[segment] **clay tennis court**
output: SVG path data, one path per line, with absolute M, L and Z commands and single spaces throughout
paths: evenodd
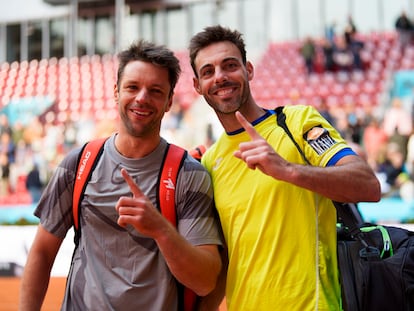
M 0 277 L 0 311 L 14 311 L 18 310 L 19 289 L 20 285 L 20 278 L 14 277 Z M 42 310 L 43 311 L 55 311 L 60 309 L 60 306 L 64 292 L 66 278 L 62 277 L 53 277 L 50 281 L 49 287 Z
M 14 277 L 0 277 L 0 311 L 14 311 L 18 310 L 19 289 L 20 285 L 20 278 Z M 49 287 L 46 296 L 42 311 L 53 311 L 60 310 L 60 306 L 64 292 L 66 278 L 62 277 L 52 277 L 50 281 Z M 226 309 L 223 303 L 219 310 L 223 311 L 227 310 Z

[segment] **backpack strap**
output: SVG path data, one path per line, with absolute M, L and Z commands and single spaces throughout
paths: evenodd
M 73 209 L 72 207 L 75 233 L 75 245 L 78 245 L 79 240 L 80 236 L 80 226 L 79 221 L 80 215 L 79 211 L 80 203 L 83 197 L 84 191 L 89 180 L 91 176 L 93 170 L 96 165 L 97 161 L 100 157 L 102 155 L 104 143 L 107 139 L 106 137 L 90 141 L 83 146 L 77 166 L 77 170 L 74 184 L 73 193 Z
M 163 216 L 167 219 L 176 227 L 177 225 L 175 199 L 175 190 L 177 177 L 187 155 L 187 151 L 173 144 L 169 144 L 166 150 L 158 179 L 157 190 L 157 202 Z M 75 245 L 78 245 L 80 236 L 79 211 L 79 206 L 83 196 L 84 191 L 94 168 L 103 151 L 104 142 L 108 138 L 103 138 L 88 142 L 84 146 L 79 159 L 78 164 L 73 193 L 73 215 L 75 231 Z M 195 293 L 179 284 L 179 310 L 188 311 L 195 310 L 195 306 L 197 301 L 197 297 Z
M 366 246 L 366 242 L 362 240 L 361 234 L 360 227 L 363 223 L 362 217 L 355 203 L 344 203 L 340 202 L 332 201 L 337 211 L 338 217 L 339 220 L 345 224 L 351 235 L 360 236 L 361 238 L 361 242 Z M 286 115 L 283 110 L 285 106 L 278 106 L 275 110 L 277 121 L 278 126 L 282 127 L 291 140 L 294 144 L 296 148 L 301 155 L 305 162 L 309 165 L 311 165 L 304 152 L 299 145 L 295 140 L 293 135 L 289 129 L 286 123 Z
M 183 164 L 187 151 L 173 144 L 169 144 L 163 160 L 162 167 L 159 177 L 157 194 L 158 194 L 157 202 L 165 219 L 166 217 L 176 228 L 177 224 L 175 202 L 175 190 L 178 173 L 180 169 Z
M 175 200 L 175 190 L 178 173 L 182 166 L 187 154 L 187 151 L 173 144 L 169 144 L 163 160 L 162 169 L 160 173 L 158 184 L 158 204 L 164 217 L 168 219 L 176 228 L 177 226 L 177 222 Z M 179 306 L 178 310 L 189 311 L 195 310 L 197 299 L 197 295 L 191 290 L 178 283 L 179 301 Z

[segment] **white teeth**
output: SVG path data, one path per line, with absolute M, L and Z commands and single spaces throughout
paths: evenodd
M 222 95 L 226 95 L 231 93 L 234 91 L 231 89 L 226 89 L 222 90 L 219 90 L 217 93 L 217 95 L 222 96 Z
M 147 116 L 151 113 L 148 112 L 146 112 L 136 111 L 134 110 L 133 112 L 138 115 Z

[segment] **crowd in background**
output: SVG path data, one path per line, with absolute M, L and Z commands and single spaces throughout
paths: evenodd
M 386 110 L 379 116 L 374 105 L 368 104 L 362 106 L 352 103 L 341 103 L 329 106 L 323 97 L 318 108 L 321 114 L 337 128 L 350 143 L 368 162 L 377 174 L 382 186 L 383 196 L 395 196 L 407 200 L 414 200 L 414 139 L 412 99 L 391 98 Z M 69 115 L 66 122 L 57 122 L 54 113 L 50 110 L 45 116 L 36 117 L 28 124 L 15 123 L 11 125 L 6 114 L 0 114 L 0 198 L 11 194 L 16 191 L 19 178 L 24 177 L 26 190 L 31 193 L 33 201 L 37 201 L 45 184 L 58 164 L 69 150 L 84 143 L 92 138 L 111 134 L 115 129 L 113 120 L 94 121 L 93 114 L 82 115 L 76 122 Z M 364 44 L 356 39 L 357 29 L 350 15 L 342 31 L 338 36 L 335 23 L 326 28 L 325 38 L 317 42 L 309 37 L 305 39 L 298 53 L 302 55 L 307 73 L 314 74 L 323 71 L 341 71 L 364 70 L 364 65 L 358 54 Z M 191 109 L 185 109 L 176 101 L 163 120 L 161 134 L 170 141 L 180 137 L 182 142 L 194 132 L 191 128 Z M 411 44 L 413 25 L 403 11 L 396 23 L 396 29 L 399 33 L 400 45 Z M 189 149 L 199 144 L 210 146 L 214 141 L 215 126 L 207 123 L 203 140 L 196 141 L 194 146 L 183 146 Z M 318 69 L 318 54 L 323 51 L 323 67 Z M 409 33 L 409 40 L 405 35 Z
M 310 36 L 306 37 L 299 51 L 304 60 L 308 75 L 314 72 L 331 71 L 329 72 L 360 70 L 366 69 L 360 55 L 360 53 L 364 46 L 363 42 L 357 38 L 357 28 L 351 16 L 348 16 L 347 23 L 338 35 L 336 22 L 332 22 L 332 24 L 326 27 L 325 37 L 319 40 L 316 40 Z
M 411 111 L 411 103 L 399 98 L 393 98 L 389 106 L 381 117 L 377 115 L 375 107 L 368 105 L 362 107 L 351 103 L 340 105 L 327 106 L 323 100 L 318 109 L 323 116 L 334 125 L 360 155 L 364 157 L 375 171 L 382 184 L 383 196 L 389 196 L 400 197 L 405 200 L 414 200 L 414 142 L 413 115 Z M 31 123 L 24 126 L 20 123 L 10 124 L 6 115 L 2 114 L 0 118 L 0 129 L 1 141 L 0 148 L 1 170 L 1 181 L 0 196 L 5 196 L 14 191 L 19 176 L 26 176 L 26 187 L 33 193 L 34 199 L 38 201 L 40 190 L 47 182 L 54 169 L 68 151 L 77 146 L 96 136 L 108 135 L 116 129 L 107 121 L 96 123 L 93 118 L 79 120 L 79 122 L 68 121 L 62 124 L 54 122 L 40 122 L 39 118 L 34 118 Z M 184 124 L 190 117 L 185 116 L 192 111 L 177 109 L 168 112 L 162 129 L 163 136 L 180 135 L 180 131 L 188 131 L 189 125 Z M 205 139 L 199 144 L 211 144 L 214 139 L 211 128 L 206 128 Z
M 66 154 L 72 149 L 83 144 L 90 139 L 104 135 L 108 135 L 114 131 L 115 123 L 107 120 L 95 122 L 93 117 L 89 115 L 82 116 L 78 121 L 73 121 L 69 118 L 65 123 L 56 122 L 53 112 L 49 112 L 46 118 L 34 117 L 30 123 L 24 124 L 17 122 L 10 124 L 7 114 L 0 114 L 0 197 L 7 196 L 17 191 L 18 184 L 21 177 L 24 177 L 26 190 L 30 192 L 33 201 L 36 202 L 39 198 L 42 190 L 48 181 L 53 171 Z
M 365 107 L 365 109 L 359 109 L 351 103 L 343 106 L 340 108 L 321 109 L 321 113 L 339 130 L 342 135 L 361 156 L 365 158 L 376 173 L 381 184 L 382 194 L 385 197 L 398 197 L 408 201 L 414 200 L 414 138 L 412 104 L 411 99 L 405 99 L 394 97 L 389 104 L 382 115 L 378 115 L 372 107 Z

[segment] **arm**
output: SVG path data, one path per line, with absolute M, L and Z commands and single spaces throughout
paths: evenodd
M 285 181 L 312 191 L 318 193 L 335 201 L 342 202 L 377 201 L 381 198 L 381 192 L 379 182 L 372 170 L 364 160 L 357 156 L 346 156 L 337 162 L 335 166 L 329 167 L 321 167 L 297 164 L 289 162 L 281 157 L 255 130 L 240 113 L 235 113 L 239 121 L 251 137 L 251 141 L 240 144 L 239 150 L 235 152 L 235 156 L 244 161 L 249 168 L 254 169 L 258 168 L 264 173 L 276 179 Z
M 194 246 L 184 239 L 170 223 L 167 223 L 154 238 L 164 257 L 171 272 L 179 282 L 193 290 L 198 296 L 205 296 L 215 288 L 217 279 L 221 268 L 221 261 L 217 245 L 206 245 Z
M 21 283 L 19 303 L 19 311 L 40 310 L 49 285 L 50 274 L 55 258 L 62 242 L 62 240 L 48 232 L 39 224 L 37 232 L 29 253 L 22 278 Z
M 228 258 L 227 249 L 223 249 L 221 252 L 222 263 L 223 263 L 221 271 L 217 281 L 217 284 L 214 290 L 206 296 L 201 298 L 198 308 L 198 311 L 208 311 L 217 310 L 223 301 L 225 294 L 226 282 L 228 263 Z
M 152 204 L 148 198 L 144 195 L 125 170 L 121 170 L 122 174 L 129 186 L 134 197 L 122 197 L 117 201 L 116 209 L 119 214 L 118 224 L 121 226 L 132 225 L 138 232 L 154 239 L 163 255 L 171 272 L 180 283 L 190 288 L 199 296 L 204 296 L 214 289 L 221 267 L 221 262 L 217 245 L 207 245 L 193 246 L 179 234 L 175 227 L 165 218 L 161 214 Z
M 339 161 L 335 166 L 329 167 L 323 167 L 295 164 L 287 162 L 281 166 L 277 164 L 277 160 L 269 169 L 268 174 L 277 179 L 283 180 L 296 185 L 320 194 L 335 201 L 342 202 L 378 201 L 381 196 L 381 192 L 379 182 L 374 174 L 372 170 L 364 160 L 357 156 L 346 156 Z

